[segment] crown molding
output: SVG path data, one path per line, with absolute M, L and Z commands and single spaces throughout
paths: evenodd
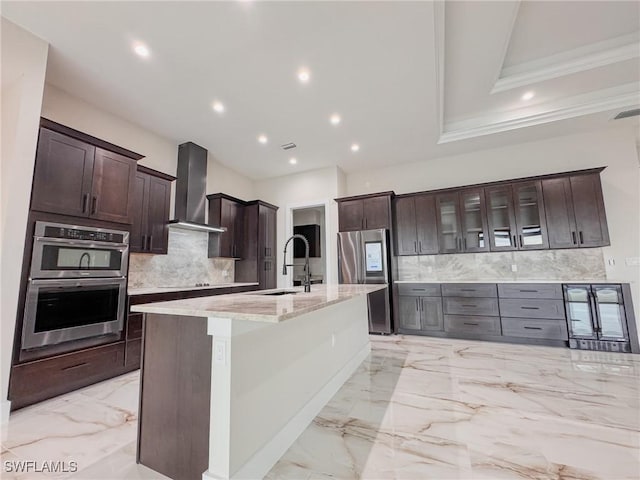
M 629 60 L 640 57 L 640 48 L 638 44 L 640 31 L 605 41 L 596 43 L 529 62 L 503 68 L 501 74 L 490 93 L 493 94 L 541 82 L 548 80 L 605 66 Z
M 448 129 L 441 134 L 437 143 L 442 144 L 544 124 L 620 108 L 634 107 L 640 105 L 640 92 L 637 88 L 637 84 L 629 84 L 611 89 L 606 89 L 569 98 L 565 105 L 550 105 L 543 111 L 506 119 L 499 119 L 494 115 L 480 116 L 472 119 L 456 122 L 452 122 L 444 126 Z M 636 87 L 634 91 L 629 91 L 628 86 Z M 545 106 L 538 106 L 538 110 Z

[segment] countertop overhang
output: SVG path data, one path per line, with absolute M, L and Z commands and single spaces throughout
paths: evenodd
M 132 306 L 132 311 L 146 313 L 201 317 L 215 317 L 273 323 L 277 323 L 345 301 L 355 297 L 364 295 L 389 287 L 385 284 L 349 285 L 327 285 L 321 284 L 312 286 L 311 292 L 305 293 L 302 287 L 288 288 L 284 290 L 297 292 L 293 294 L 277 296 L 263 295 L 266 293 L 278 291 L 283 289 L 267 290 L 162 302 Z
M 632 281 L 626 280 L 619 281 L 611 280 L 570 279 L 556 280 L 497 280 L 492 280 L 397 280 L 393 282 L 396 284 L 622 284 L 633 283 Z
M 251 286 L 258 286 L 257 282 L 246 283 L 236 282 L 220 284 L 202 286 L 172 287 L 148 287 L 128 288 L 127 292 L 129 296 L 145 295 L 189 291 L 200 290 L 217 289 L 238 287 Z

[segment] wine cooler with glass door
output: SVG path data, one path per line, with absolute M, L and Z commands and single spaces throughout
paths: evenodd
M 633 352 L 632 343 L 636 344 L 635 339 L 631 340 L 621 285 L 601 284 L 602 285 L 566 284 L 564 290 L 569 336 L 569 344 L 570 348 L 616 352 Z

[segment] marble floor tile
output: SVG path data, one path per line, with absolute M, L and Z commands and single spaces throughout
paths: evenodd
M 468 479 L 497 480 L 508 479 L 619 480 L 640 478 L 640 356 L 632 355 L 410 336 L 372 336 L 372 353 L 265 477 L 269 480 L 332 480 L 366 479 L 379 480 Z M 137 371 L 12 413 L 8 426 L 2 427 L 2 479 L 33 480 L 71 479 L 77 480 L 167 479 L 160 474 L 135 463 L 135 447 L 139 378 Z M 78 461 L 77 473 L 44 474 L 8 472 L 5 467 L 23 461 Z

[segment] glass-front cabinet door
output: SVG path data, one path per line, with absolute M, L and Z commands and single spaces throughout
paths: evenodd
M 513 194 L 515 205 L 515 212 L 518 238 L 518 249 L 539 249 L 548 248 L 548 243 L 544 205 L 542 201 L 542 188 L 540 180 L 535 182 L 526 182 L 513 185 Z
M 487 237 L 487 224 L 485 210 L 484 193 L 484 189 L 475 189 L 460 191 L 460 204 L 462 213 L 461 217 L 462 239 L 462 246 L 461 250 L 465 252 L 477 252 L 489 250 L 489 243 Z
M 569 336 L 575 338 L 580 338 L 597 339 L 597 334 L 596 325 L 593 316 L 590 297 L 591 289 L 590 285 L 565 285 L 565 295 L 567 315 L 567 319 L 569 330 Z
M 436 197 L 438 226 L 439 240 L 439 249 L 440 253 L 454 253 L 462 251 L 461 231 L 459 209 L 459 198 L 457 193 L 441 194 Z
M 628 339 L 626 320 L 622 298 L 621 287 L 617 285 L 593 285 L 592 290 L 595 301 L 595 306 L 600 340 L 613 340 L 620 341 Z
M 517 249 L 516 236 L 516 226 L 512 190 L 510 184 L 505 186 L 488 188 L 485 189 L 490 247 L 491 251 L 512 250 Z

